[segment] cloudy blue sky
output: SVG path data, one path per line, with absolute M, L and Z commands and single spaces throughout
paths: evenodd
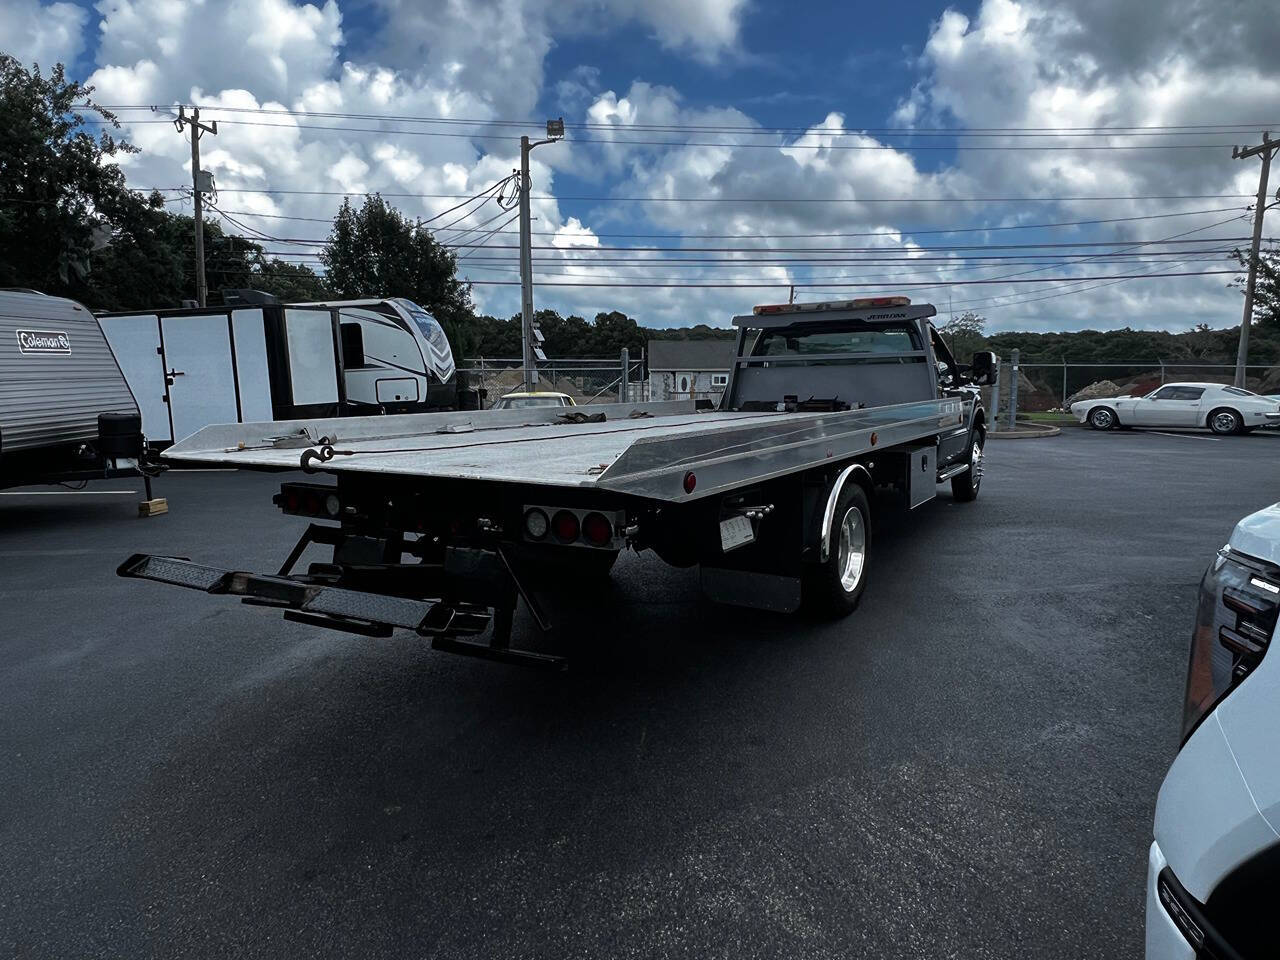
M 173 103 L 198 103 L 220 133 L 203 141 L 204 165 L 217 177 L 217 206 L 299 262 L 310 262 L 343 193 L 383 192 L 411 216 L 432 219 L 442 241 L 455 242 L 481 309 L 503 315 L 517 310 L 515 228 L 493 199 L 438 216 L 512 172 L 520 133 L 536 134 L 546 117 L 564 116 L 570 136 L 533 153 L 537 305 L 586 314 L 618 308 L 653 326 L 724 322 L 753 303 L 783 300 L 794 282 L 798 299 L 829 299 L 889 290 L 986 315 L 992 329 L 1168 328 L 1239 323 L 1240 299 L 1224 275 L 1166 276 L 1230 268 L 1219 252 L 1247 233 L 1258 162 L 1231 160 L 1231 143 L 1255 143 L 1264 124 L 1280 130 L 1280 20 L 1265 0 L 975 0 L 971 2 L 870 4 L 749 0 L 331 0 L 319 5 L 276 0 L 105 0 L 95 3 L 0 0 L 0 44 L 28 63 L 64 62 L 118 112 L 139 152 L 124 161 L 133 186 L 175 188 L 189 181 L 189 143 L 162 119 Z

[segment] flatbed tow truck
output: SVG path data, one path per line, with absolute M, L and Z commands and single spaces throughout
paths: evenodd
M 582 590 L 607 573 L 621 549 L 649 550 L 676 567 L 699 565 L 702 589 L 713 601 L 785 612 L 805 606 L 836 617 L 853 611 L 868 581 L 872 510 L 878 489 L 898 488 L 913 509 L 934 498 L 938 484 L 949 481 L 956 500 L 976 499 L 982 478 L 986 420 L 977 387 L 994 379 L 994 354 L 976 353 L 972 365 L 959 365 L 931 322 L 936 308 L 898 296 L 827 303 L 767 305 L 735 318 L 737 355 L 718 410 L 682 401 L 209 425 L 166 451 L 167 459 L 266 471 L 305 470 L 318 480 L 284 482 L 274 500 L 284 513 L 313 519 L 277 572 L 265 574 L 211 568 L 180 557 L 132 555 L 118 569 L 119 575 L 234 596 L 249 604 L 279 608 L 292 621 L 376 637 L 411 629 L 438 649 L 512 663 L 563 668 L 565 657 L 512 646 L 513 612 L 522 600 L 540 629 L 549 630 L 548 595 Z M 332 547 L 331 559 L 294 571 L 312 543 Z

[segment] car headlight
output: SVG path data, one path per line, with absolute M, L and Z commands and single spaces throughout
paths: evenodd
M 1182 743 L 1187 740 L 1207 714 L 1257 667 L 1266 652 L 1280 612 L 1280 569 L 1224 547 L 1206 572 L 1202 580 L 1189 660 L 1185 695 Z

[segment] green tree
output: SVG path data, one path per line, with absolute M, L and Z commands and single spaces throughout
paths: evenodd
M 418 226 L 376 194 L 366 197 L 358 211 L 345 199 L 335 218 L 327 245 L 320 258 L 326 269 L 326 283 L 336 296 L 346 299 L 365 297 L 405 297 L 419 303 L 441 323 L 458 358 L 470 355 L 481 340 L 474 319 L 470 285 L 456 278 L 456 256 L 433 238 L 429 231 Z
M 136 149 L 103 129 L 96 138 L 84 121 L 93 88 L 66 79 L 63 65 L 57 64 L 46 78 L 37 67 L 28 72 L 16 58 L 0 53 L 0 221 L 0 286 L 30 286 L 52 294 L 82 296 L 88 288 L 91 252 L 121 222 L 139 214 L 143 199 L 126 187 L 124 174 L 116 159 Z M 97 113 L 111 128 L 120 126 L 113 115 L 98 108 Z
M 986 348 L 985 327 L 986 321 L 982 316 L 972 311 L 966 311 L 960 315 L 952 317 L 949 321 L 941 326 L 940 330 L 958 362 L 966 363 L 973 353 Z
M 112 310 L 177 306 L 194 297 L 194 224 L 192 216 L 170 213 L 156 194 L 146 204 L 122 219 L 108 243 L 91 254 L 91 285 L 80 297 L 92 308 Z M 267 258 L 259 242 L 225 233 L 218 222 L 206 220 L 204 225 L 206 278 L 214 301 L 223 289 L 250 288 L 269 293 L 286 302 L 325 299 L 328 295 L 323 279 L 307 266 Z
M 314 272 L 309 266 L 265 257 L 253 277 L 253 288 L 271 293 L 286 302 L 303 302 L 327 299 L 330 295 L 324 278 Z
M 1253 322 L 1261 329 L 1280 334 L 1280 249 L 1274 248 L 1260 250 L 1255 285 L 1255 293 L 1252 314 Z M 1233 255 L 1243 268 L 1248 269 L 1249 256 L 1239 249 Z M 1231 283 L 1240 289 L 1243 296 L 1248 278 L 1243 275 L 1235 278 Z

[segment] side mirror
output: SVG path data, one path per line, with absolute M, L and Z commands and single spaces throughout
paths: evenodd
M 989 385 L 995 382 L 997 364 L 997 358 L 995 352 L 985 351 L 974 353 L 972 360 L 970 378 L 977 385 Z

